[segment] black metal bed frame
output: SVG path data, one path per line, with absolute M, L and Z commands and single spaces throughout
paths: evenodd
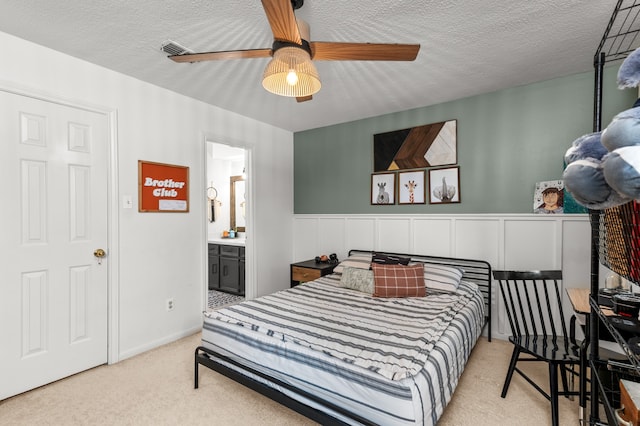
M 248 373 L 253 374 L 275 385 L 293 392 L 301 396 L 360 423 L 360 424 L 374 426 L 375 424 L 361 417 L 325 400 L 307 392 L 303 391 L 296 387 L 251 368 L 243 365 L 228 357 L 215 352 L 208 348 L 200 346 L 195 349 L 194 376 L 194 388 L 199 388 L 199 365 L 201 364 L 295 411 L 312 420 L 324 425 L 348 425 L 348 424 L 327 413 L 314 408 L 295 399 L 278 390 L 233 369 L 219 362 L 224 361 Z
M 332 412 L 363 425 L 375 425 L 371 421 L 321 398 L 278 379 L 244 365 L 224 355 L 203 346 L 197 346 L 194 355 L 194 388 L 199 388 L 199 366 L 203 365 L 273 400 L 301 414 L 306 417 L 323 425 L 344 425 L 348 424 L 331 414 L 315 408 L 297 400 L 271 386 L 253 378 L 246 374 L 254 375 L 278 387 L 282 388 L 313 402 Z M 490 264 L 486 261 L 432 256 L 413 255 L 397 253 L 377 252 L 381 254 L 410 257 L 415 262 L 454 266 L 465 270 L 462 279 L 473 282 L 479 286 L 482 292 L 486 308 L 485 324 L 488 328 L 488 340 L 491 341 L 492 272 Z M 349 255 L 360 253 L 374 253 L 367 250 L 350 250 Z M 240 371 L 230 367 L 226 364 L 232 365 Z

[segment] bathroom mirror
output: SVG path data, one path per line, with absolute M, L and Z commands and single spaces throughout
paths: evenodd
M 245 189 L 245 181 L 243 176 L 230 176 L 230 228 L 234 229 L 238 232 L 246 232 L 245 223 L 246 192 Z

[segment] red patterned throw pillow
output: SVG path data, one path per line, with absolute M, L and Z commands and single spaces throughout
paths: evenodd
M 389 298 L 396 297 L 422 297 L 426 296 L 424 276 L 424 268 L 422 264 L 409 266 L 399 265 L 382 265 L 373 263 L 372 267 L 374 274 L 374 284 L 375 286 L 373 296 Z

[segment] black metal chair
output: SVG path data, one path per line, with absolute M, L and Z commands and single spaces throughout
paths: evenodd
M 551 403 L 552 426 L 557 426 L 559 422 L 558 411 L 558 396 L 580 395 L 580 392 L 568 388 L 568 374 L 585 374 L 581 369 L 581 347 L 567 332 L 562 304 L 561 289 L 562 271 L 493 271 L 493 276 L 498 280 L 512 333 L 509 339 L 514 345 L 511 359 L 501 396 L 505 398 L 514 372 L 518 373 Z M 521 370 L 516 365 L 520 362 L 536 361 L 548 363 L 549 379 L 549 394 Z M 559 389 L 558 383 L 559 373 L 562 381 L 563 389 Z

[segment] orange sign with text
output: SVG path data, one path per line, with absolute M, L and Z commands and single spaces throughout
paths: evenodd
M 139 159 L 138 163 L 139 193 L 139 206 L 138 210 L 142 212 L 189 212 L 188 197 L 188 167 L 143 161 Z

